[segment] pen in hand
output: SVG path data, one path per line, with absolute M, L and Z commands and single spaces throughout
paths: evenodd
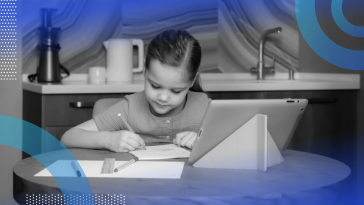
M 80 176 L 81 178 L 81 172 L 78 167 L 76 163 L 73 161 L 71 162 L 72 166 L 76 172 L 79 178 Z
M 122 116 L 119 112 L 118 115 L 120 117 L 124 124 L 130 132 L 136 133 L 134 131 Z M 138 147 L 141 149 L 146 150 L 146 148 L 144 147 Z

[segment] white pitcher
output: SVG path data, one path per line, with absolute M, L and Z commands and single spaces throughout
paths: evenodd
M 133 78 L 133 72 L 139 72 L 143 71 L 144 44 L 142 39 L 109 39 L 103 43 L 107 51 L 106 55 L 107 79 L 108 82 L 113 81 L 131 82 Z M 138 68 L 133 68 L 133 45 L 138 46 Z

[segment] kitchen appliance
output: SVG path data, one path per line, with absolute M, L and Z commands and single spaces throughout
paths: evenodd
M 62 65 L 60 64 L 59 59 L 58 52 L 61 48 L 58 43 L 58 35 L 61 29 L 56 27 L 52 27 L 51 16 L 52 12 L 57 11 L 57 9 L 45 8 L 40 9 L 42 16 L 42 25 L 38 28 L 40 36 L 40 42 L 38 46 L 40 53 L 39 59 L 39 63 L 36 74 L 32 74 L 27 77 L 32 83 L 36 77 L 38 82 L 61 82 L 61 79 L 64 78 L 61 74 L 61 68 L 66 74 L 65 78 L 70 75 L 69 71 Z
M 144 43 L 142 39 L 110 39 L 106 41 L 105 40 L 104 45 L 106 49 L 107 79 L 108 82 L 121 82 L 131 82 L 133 79 L 133 73 L 138 72 L 143 72 L 144 47 Z M 138 68 L 133 68 L 133 45 L 138 46 Z

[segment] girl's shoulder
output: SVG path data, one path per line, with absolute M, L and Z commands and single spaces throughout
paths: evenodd
M 125 102 L 128 106 L 128 108 L 134 111 L 136 109 L 141 109 L 146 106 L 147 106 L 147 100 L 145 96 L 144 91 L 140 91 L 142 92 L 133 93 L 135 94 L 126 95 L 124 98 L 126 102 Z
M 128 103 L 134 103 L 138 102 L 142 100 L 145 100 L 145 96 L 144 91 L 139 92 L 128 95 L 125 95 L 124 98 L 126 100 L 130 102 Z
M 211 99 L 206 93 L 198 92 L 189 91 L 188 94 L 188 98 L 187 98 L 189 102 L 188 103 L 192 105 L 194 107 L 200 107 L 200 106 L 204 107 L 208 106 L 211 101 Z
M 188 96 L 191 100 L 196 101 L 211 101 L 211 97 L 210 99 L 209 97 L 206 93 L 200 92 L 189 91 L 188 94 Z

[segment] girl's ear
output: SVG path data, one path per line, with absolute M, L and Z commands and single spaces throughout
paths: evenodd
M 145 56 L 143 59 L 143 66 L 144 64 L 143 69 L 143 75 L 145 76 L 146 69 L 145 66 Z

